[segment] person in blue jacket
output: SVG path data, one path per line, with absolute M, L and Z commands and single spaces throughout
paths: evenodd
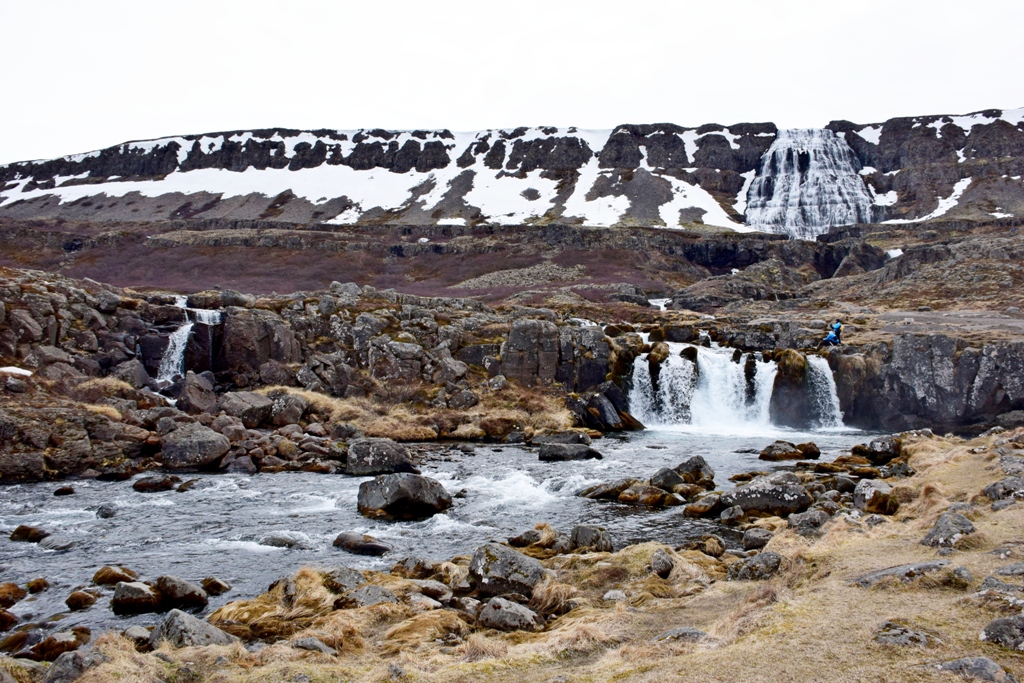
M 830 327 L 831 328 L 827 336 L 819 343 L 817 348 L 819 349 L 823 346 L 836 346 L 841 345 L 842 324 L 838 317 Z

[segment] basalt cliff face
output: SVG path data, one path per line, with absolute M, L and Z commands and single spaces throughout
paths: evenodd
M 1024 110 L 988 110 L 968 115 L 899 118 L 868 125 L 837 121 L 818 131 L 781 131 L 772 123 L 685 127 L 672 124 L 624 125 L 603 132 L 545 127 L 460 133 L 447 131 L 325 130 L 307 131 L 276 129 L 190 135 L 126 143 L 90 153 L 0 166 L 0 218 L 115 222 L 145 222 L 187 219 L 260 221 L 329 226 L 433 225 L 448 226 L 547 225 L 686 228 L 703 224 L 741 231 L 757 229 L 810 238 L 840 224 L 945 219 L 985 221 L 1013 219 L 1024 210 Z

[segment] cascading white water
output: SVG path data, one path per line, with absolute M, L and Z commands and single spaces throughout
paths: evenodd
M 770 426 L 769 405 L 777 367 L 773 363 L 765 363 L 755 355 L 754 375 L 751 382 L 747 382 L 746 371 L 749 354 L 744 354 L 739 363 L 733 360 L 734 350 L 715 347 L 697 347 L 696 364 L 679 355 L 690 344 L 668 343 L 670 355 L 661 365 L 656 390 L 652 381 L 648 360 L 644 357 L 635 360 L 629 397 L 631 413 L 647 426 L 688 425 L 712 431 L 730 430 L 742 426 Z
M 188 308 L 186 296 L 175 296 L 175 303 L 177 307 L 185 309 L 186 322 L 168 336 L 168 345 L 161 359 L 158 370 L 157 381 L 169 383 L 173 382 L 176 375 L 185 375 L 185 353 L 191 333 L 196 322 L 208 325 L 218 325 L 223 317 L 220 311 L 214 310 Z
M 634 362 L 631 388 L 628 396 L 631 413 L 648 427 L 687 426 L 712 433 L 767 432 L 773 429 L 770 416 L 770 406 L 777 370 L 776 362 L 764 362 L 759 354 L 742 354 L 738 363 L 734 360 L 735 350 L 713 346 L 708 347 L 677 343 L 667 343 L 671 355 L 660 366 L 657 382 L 653 382 L 647 356 L 638 357 Z M 839 428 L 843 426 L 836 385 L 826 359 L 808 355 L 810 403 L 815 426 L 819 428 Z M 681 352 L 689 347 L 696 350 L 696 363 L 681 356 Z M 748 379 L 751 369 L 754 375 Z
M 793 237 L 812 239 L 832 227 L 872 221 L 873 198 L 859 172 L 859 165 L 850 146 L 832 131 L 824 129 L 782 130 L 762 158 L 757 174 L 750 186 L 747 197 L 746 221 L 748 225 L 772 232 L 788 234 Z
M 825 428 L 837 428 L 843 426 L 843 415 L 841 411 L 837 388 L 832 371 L 825 358 L 808 355 L 809 382 L 810 390 L 815 412 L 818 416 L 818 426 Z

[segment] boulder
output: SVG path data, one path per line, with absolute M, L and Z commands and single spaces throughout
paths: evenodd
M 572 549 L 587 549 L 596 552 L 613 552 L 613 545 L 611 535 L 605 528 L 589 525 L 577 525 L 570 531 L 570 540 Z
M 900 456 L 902 451 L 902 440 L 898 437 L 885 437 L 887 438 L 873 440 L 866 446 L 862 444 L 853 447 L 852 452 L 853 455 L 863 457 L 869 460 L 872 465 L 879 466 L 885 465 L 894 459 Z
M 334 601 L 334 609 L 345 609 L 366 607 L 383 603 L 399 603 L 398 598 L 394 593 L 382 587 L 372 584 L 364 584 L 359 587 L 345 593 Z
M 339 533 L 333 542 L 333 546 L 354 554 L 372 556 L 381 556 L 391 551 L 390 547 L 380 542 L 371 536 L 351 531 Z
M 1017 650 L 1024 646 L 1024 615 L 1016 615 L 1011 617 L 995 619 L 985 626 L 979 638 L 981 641 L 994 643 L 1013 650 Z
M 1010 673 L 1006 671 L 997 663 L 986 657 L 966 657 L 944 662 L 939 665 L 940 670 L 951 672 L 962 678 L 975 679 L 992 683 L 1017 683 L 1017 679 Z
M 660 548 L 652 555 L 651 566 L 651 572 L 663 579 L 667 579 L 674 568 L 674 562 L 669 554 L 664 549 Z
M 684 512 L 687 517 L 706 517 L 718 514 L 723 508 L 720 495 L 716 494 L 710 494 L 699 498 L 687 505 Z
M 772 538 L 774 534 L 770 531 L 766 529 L 756 527 L 752 527 L 745 531 L 742 538 L 742 546 L 744 550 L 759 550 L 765 547 Z
M 666 491 L 672 492 L 676 486 L 683 485 L 687 483 L 679 473 L 672 469 L 666 467 L 659 470 L 651 477 L 650 484 Z
M 304 637 L 291 642 L 291 647 L 307 651 L 317 652 L 333 656 L 337 655 L 337 651 L 323 643 L 322 641 L 314 637 Z
M 22 542 L 39 543 L 51 534 L 43 529 L 26 525 L 19 525 L 10 535 L 10 541 Z
M 61 655 L 78 649 L 89 641 L 91 634 L 88 628 L 80 627 L 75 627 L 70 630 L 57 632 L 46 637 L 30 648 L 27 657 L 36 661 L 54 661 Z
M 634 485 L 641 483 L 638 479 L 626 478 L 596 485 L 583 490 L 579 496 L 595 499 L 617 499 L 622 492 Z
M 0 608 L 6 609 L 11 607 L 23 599 L 28 595 L 27 591 L 15 583 L 11 582 L 0 584 Z
M 293 394 L 285 394 L 274 399 L 271 414 L 271 421 L 274 426 L 279 427 L 295 424 L 299 424 L 301 419 L 309 407 L 309 402 L 301 396 Z
M 594 459 L 600 459 L 603 457 L 601 453 L 594 449 L 586 445 L 580 444 L 566 444 L 550 443 L 541 446 L 539 452 L 539 460 L 549 462 Z
M 807 537 L 816 536 L 821 534 L 825 525 L 831 520 L 831 516 L 821 510 L 811 510 L 804 513 L 795 513 L 790 515 L 788 519 L 789 528 L 793 529 L 795 533 Z
M 119 582 L 115 587 L 114 595 L 111 601 L 111 607 L 115 614 L 133 614 L 151 612 L 156 612 L 160 610 L 160 596 L 153 588 L 143 582 Z
M 856 486 L 853 499 L 854 507 L 869 514 L 883 514 L 890 515 L 895 513 L 899 506 L 898 502 L 891 494 L 893 488 L 884 482 L 872 479 L 862 479 Z
M 413 466 L 407 449 L 391 439 L 381 438 L 362 438 L 350 442 L 345 469 L 346 474 L 357 476 L 384 474 L 399 472 L 410 472 Z
M 41 548 L 53 551 L 67 551 L 75 545 L 75 541 L 68 537 L 56 535 L 51 535 L 40 541 L 39 545 Z
M 632 485 L 620 493 L 617 499 L 619 503 L 657 507 L 664 506 L 673 495 L 666 492 L 659 488 L 641 483 L 637 483 Z
M 109 661 L 107 657 L 91 647 L 65 652 L 57 657 L 47 671 L 41 683 L 74 683 L 88 670 L 103 663 Z
M 729 566 L 728 575 L 729 580 L 765 580 L 777 573 L 782 563 L 782 557 L 776 553 L 766 551 L 744 561 L 736 562 Z
M 464 390 L 458 392 L 447 401 L 447 405 L 450 409 L 457 410 L 465 410 L 477 405 L 480 400 L 479 395 L 472 391 L 468 390 Z
M 273 407 L 273 401 L 267 397 L 253 392 L 244 391 L 227 393 L 220 398 L 218 405 L 220 410 L 231 416 L 241 419 L 246 428 L 253 429 L 271 418 Z
M 715 471 L 702 456 L 694 456 L 674 467 L 674 471 L 680 475 L 686 483 L 698 485 L 708 489 L 714 489 L 714 483 Z
M 95 573 L 92 580 L 95 585 L 103 586 L 106 585 L 115 585 L 121 582 L 131 582 L 137 580 L 137 574 L 133 571 L 124 567 L 107 565 L 103 567 Z
M 155 584 L 160 595 L 162 609 L 176 608 L 181 609 L 203 609 L 208 603 L 208 595 L 202 587 L 174 576 L 159 576 Z
M 231 586 L 225 582 L 215 577 L 205 577 L 200 583 L 201 585 L 208 595 L 218 596 L 231 590 Z
M 864 574 L 852 580 L 851 584 L 863 587 L 871 587 L 885 579 L 894 578 L 906 582 L 930 572 L 942 569 L 950 563 L 946 560 L 930 561 L 901 565 L 878 570 Z
M 378 476 L 373 480 L 360 483 L 358 495 L 358 508 L 361 513 L 369 517 L 388 517 L 398 519 L 423 519 L 448 509 L 452 504 L 452 497 L 438 481 L 421 475 L 408 473 L 397 473 Z
M 796 476 L 787 472 L 779 472 L 770 475 L 758 477 L 744 485 L 721 495 L 721 503 L 723 507 L 739 506 L 746 513 L 752 511 L 780 516 L 784 516 L 807 509 L 813 501 Z
M 218 400 L 212 384 L 207 378 L 197 374 L 192 371 L 187 371 L 176 406 L 180 410 L 191 414 L 212 413 L 216 412 Z
M 344 593 L 354 589 L 365 583 L 366 579 L 359 571 L 343 566 L 338 566 L 321 571 L 321 575 L 324 586 L 334 593 Z
M 545 571 L 539 561 L 500 544 L 487 543 L 476 550 L 471 560 L 469 571 L 473 581 L 481 595 L 494 596 L 510 593 L 519 593 L 528 597 L 532 596 L 534 587 L 545 577 Z
M 111 372 L 111 376 L 125 382 L 135 389 L 140 389 L 145 387 L 150 380 L 150 377 L 142 361 L 137 359 L 133 359 L 121 363 L 114 368 Z
M 591 445 L 592 439 L 586 432 L 577 430 L 568 430 L 565 431 L 535 436 L 531 440 L 532 445 L 539 446 L 547 444 L 574 444 Z
M 180 480 L 178 477 L 174 477 L 163 475 L 153 475 L 140 478 L 131 484 L 134 491 L 144 493 L 162 492 L 172 490 Z
M 498 597 L 494 597 L 485 604 L 478 617 L 478 622 L 482 627 L 505 631 L 537 631 L 543 627 L 544 621 L 539 615 L 523 605 Z
M 166 617 L 150 634 L 150 645 L 156 650 L 164 640 L 175 648 L 188 647 L 197 647 L 211 645 L 230 645 L 239 639 L 193 616 L 173 608 Z
M 301 532 L 285 531 L 276 531 L 266 535 L 261 538 L 259 544 L 264 546 L 271 547 L 294 549 L 312 549 L 313 546 L 311 540 L 307 534 Z
M 228 438 L 197 422 L 180 425 L 177 429 L 161 438 L 162 460 L 165 467 L 173 469 L 198 467 L 212 463 L 228 452 L 230 445 Z
M 793 443 L 781 440 L 777 440 L 762 450 L 759 455 L 759 459 L 769 461 L 798 460 L 805 458 L 803 452 Z
M 873 639 L 879 643 L 900 646 L 918 646 L 923 647 L 935 643 L 936 639 L 924 632 L 914 630 L 900 624 L 888 620 L 880 626 Z
M 974 533 L 976 529 L 968 518 L 958 512 L 944 512 L 939 518 L 928 533 L 922 540 L 921 544 L 933 547 L 952 547 L 964 536 Z
M 95 603 L 98 598 L 90 593 L 81 590 L 72 592 L 65 601 L 65 603 L 71 611 L 78 611 L 86 609 Z

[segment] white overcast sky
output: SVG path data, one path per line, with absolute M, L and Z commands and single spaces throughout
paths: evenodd
M 260 127 L 323 128 L 446 128 L 457 130 L 540 125 L 608 128 L 621 123 L 672 122 L 690 126 L 708 122 L 774 121 L 781 127 L 821 127 L 834 118 L 871 123 L 895 116 L 1024 107 L 1024 55 L 1018 34 L 1024 25 L 1024 3 L 1019 0 L 625 0 L 509 0 L 240 1 L 132 0 L 0 0 L 0 42 L 5 60 L 0 73 L 0 163 L 87 151 L 134 139 Z

